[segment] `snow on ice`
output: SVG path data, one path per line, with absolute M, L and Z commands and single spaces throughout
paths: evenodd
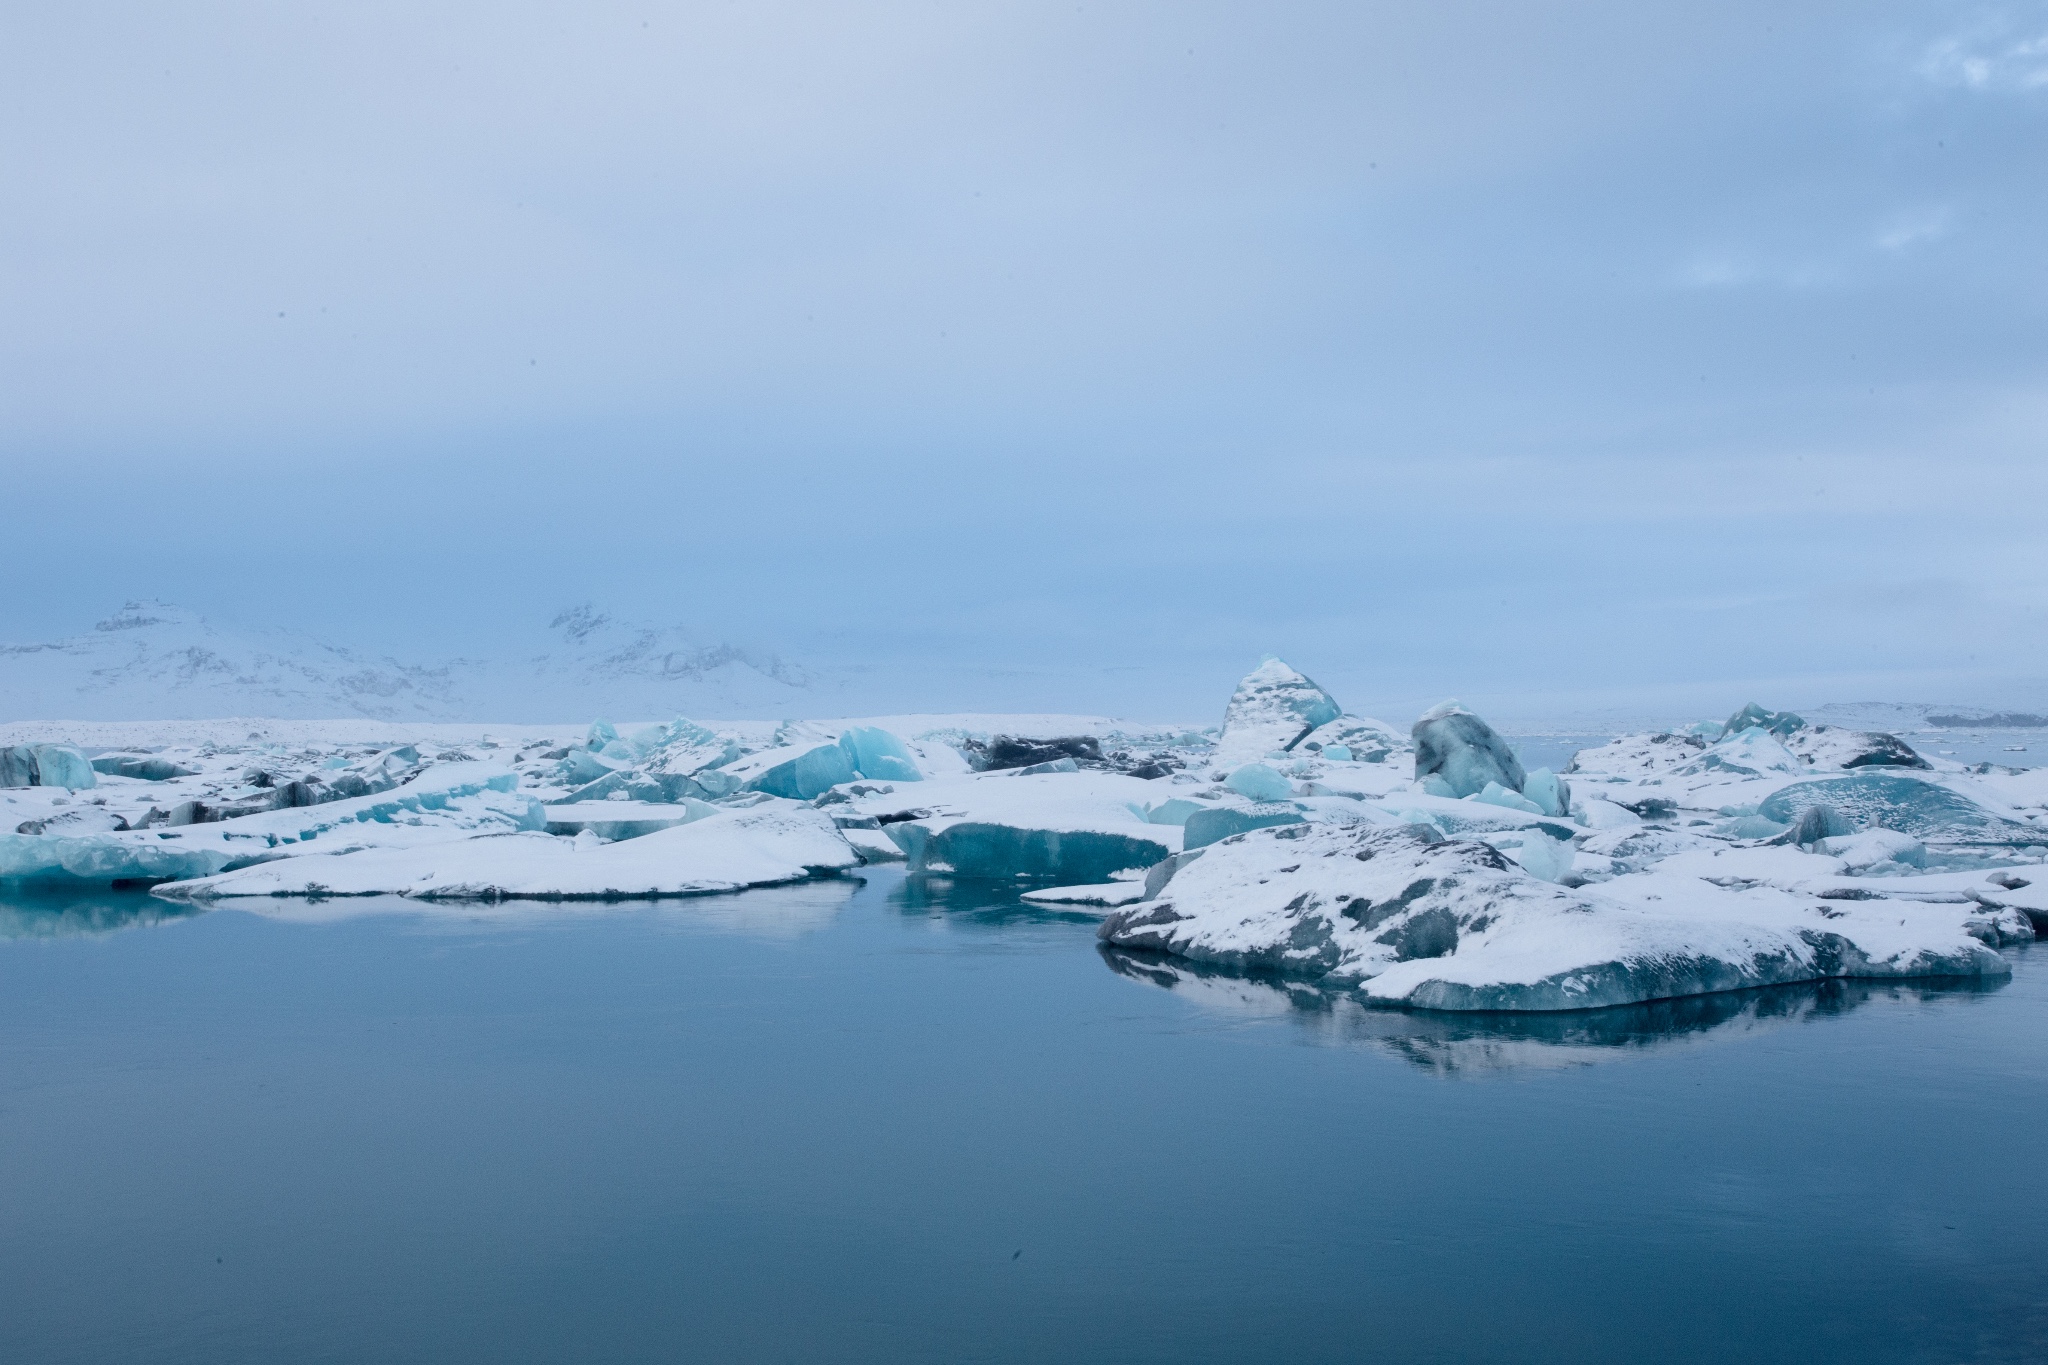
M 872 864 L 902 862 L 910 875 L 999 881 L 1043 905 L 1103 916 L 1102 941 L 1118 970 L 1192 990 L 1221 973 L 1338 995 L 1359 1005 L 1450 1011 L 1565 1012 L 1810 980 L 2002 977 L 2005 949 L 2048 923 L 2048 770 L 1967 766 L 1885 733 L 1747 705 L 1726 720 L 1630 736 L 1581 750 L 1564 771 L 1526 770 L 1511 744 L 1471 710 L 1449 701 L 1420 716 L 1410 733 L 1345 711 L 1327 691 L 1279 659 L 1267 659 L 1237 686 L 1218 727 L 1138 726 L 1097 717 L 1001 715 L 483 727 L 373 721 L 18 724 L 0 735 L 0 881 L 41 886 L 148 885 L 167 903 L 254 905 L 380 895 L 438 903 L 650 899 L 843 880 Z

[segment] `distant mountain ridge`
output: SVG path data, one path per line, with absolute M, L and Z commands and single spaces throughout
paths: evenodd
M 543 651 L 505 660 L 457 659 L 427 665 L 345 648 L 287 629 L 252 630 L 220 625 L 175 604 L 140 598 L 126 603 L 84 634 L 46 643 L 0 645 L 0 720 L 200 719 L 233 715 L 296 719 L 556 721 L 599 714 L 648 718 L 680 714 L 722 718 L 795 715 L 831 695 L 819 676 L 770 653 L 696 639 L 682 629 L 621 622 L 586 603 L 555 615 Z

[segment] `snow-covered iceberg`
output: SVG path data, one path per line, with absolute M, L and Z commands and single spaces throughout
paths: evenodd
M 1339 719 L 1343 711 L 1328 692 L 1278 658 L 1269 658 L 1243 678 L 1230 700 L 1216 754 L 1218 763 L 1232 765 L 1290 751 L 1317 729 Z
M 1141 871 L 1180 850 L 1183 830 L 1177 825 L 1152 823 L 1139 812 L 1156 788 L 1144 779 L 1097 771 L 1035 774 L 1023 771 L 999 771 L 929 780 L 909 789 L 856 783 L 848 800 L 831 808 L 874 819 L 903 852 L 912 871 L 991 879 L 1040 878 L 1065 884 L 1105 884 L 1118 872 Z
M 731 810 L 623 842 L 606 843 L 590 834 L 571 839 L 531 831 L 330 855 L 311 855 L 155 888 L 153 894 L 170 899 L 213 900 L 255 896 L 346 896 L 394 894 L 424 899 L 635 899 L 711 894 L 837 875 L 858 865 L 859 857 L 824 814 L 780 802 Z
M 1757 885 L 1734 891 L 1697 876 L 1652 871 L 1576 891 L 1536 880 L 1479 840 L 1445 839 L 1413 827 L 1327 822 L 1255 831 L 1215 845 L 1178 871 L 1153 899 L 1112 913 L 1099 931 L 1105 943 L 1248 971 L 1278 973 L 1354 990 L 1368 1000 L 1442 1010 L 1573 1010 L 1833 977 L 1994 977 L 2009 974 L 2009 964 L 1971 930 L 1982 911 L 1930 905 L 1872 907 L 1860 901 L 1826 901 Z M 2010 911 L 1989 932 L 1994 941 L 2032 929 Z
M 322 851 L 411 844 L 478 834 L 542 829 L 545 811 L 538 801 L 516 791 L 517 776 L 508 769 L 471 762 L 439 764 L 405 785 L 388 792 L 309 807 L 280 809 L 222 821 L 79 835 L 0 835 L 0 881 L 66 884 L 186 880 L 304 852 L 318 840 Z

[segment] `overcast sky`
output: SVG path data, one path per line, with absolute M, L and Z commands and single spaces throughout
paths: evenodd
M 963 4 L 106 4 L 0 8 L 0 640 L 74 634 L 134 594 L 408 654 L 492 651 L 581 599 L 827 666 L 869 666 L 903 705 L 967 705 L 956 678 L 991 671 L 991 703 L 1174 712 L 1203 708 L 1267 650 L 1281 653 L 1368 710 L 1450 695 L 1524 715 L 1648 698 L 1708 711 L 1749 699 L 2027 701 L 2048 685 L 2048 7 L 1891 3 Z

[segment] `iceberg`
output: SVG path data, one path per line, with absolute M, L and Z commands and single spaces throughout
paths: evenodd
M 421 843 L 483 833 L 543 829 L 546 812 L 539 802 L 516 791 L 517 774 L 471 761 L 439 764 L 398 789 L 369 796 L 253 814 L 218 822 L 186 822 L 174 829 L 149 828 L 72 837 L 18 834 L 0 837 L 0 880 L 55 884 L 187 880 L 306 852 L 317 839 L 322 848 Z
M 1035 879 L 1066 885 L 1107 883 L 1119 873 L 1145 870 L 1181 849 L 1183 830 L 1174 824 L 1154 824 L 1139 813 L 1155 788 L 1147 780 L 1096 770 L 1029 776 L 1000 770 L 927 780 L 911 790 L 846 788 L 850 800 L 829 809 L 875 820 L 904 855 L 912 873 L 945 873 L 974 879 Z
M 1866 769 L 1852 775 L 1799 782 L 1778 790 L 1760 804 L 1758 815 L 1794 828 L 1789 838 L 1798 844 L 1847 835 L 1866 829 L 1882 829 L 1942 842 L 2021 844 L 2039 842 L 2040 832 L 1999 816 L 1974 801 L 1932 781 Z
M 37 744 L 16 749 L 19 754 L 25 749 L 30 782 L 5 782 L 0 785 L 35 785 L 80 790 L 95 787 L 97 779 L 93 766 L 81 750 L 68 745 L 52 744 Z M 18 772 L 22 761 L 17 758 L 11 767 Z
M 556 778 L 567 786 L 584 786 L 632 766 L 631 762 L 610 757 L 600 751 L 587 748 L 572 749 L 559 763 Z
M 1929 770 L 1932 764 L 1896 736 L 1888 733 L 1846 730 L 1826 725 L 1802 727 L 1785 740 L 1786 747 L 1810 766 L 1826 769 L 1851 770 L 1868 767 Z
M 1565 818 L 1571 815 L 1571 792 L 1569 783 L 1547 768 L 1539 768 L 1527 774 L 1520 794 L 1537 806 L 1541 813 L 1558 818 Z
M 834 743 L 807 748 L 788 757 L 789 749 L 771 750 L 745 760 L 752 775 L 746 778 L 743 788 L 793 800 L 812 800 L 839 784 L 855 780 L 860 776 L 844 746 Z M 744 776 L 741 765 L 733 765 L 733 776 Z
M 1248 808 L 1231 806 L 1205 808 L 1190 815 L 1183 823 L 1183 848 L 1190 850 L 1200 849 L 1236 835 L 1260 828 L 1303 823 L 1305 817 L 1292 806 L 1260 805 Z
M 1733 731 L 1677 771 L 1689 774 L 1725 773 L 1741 776 L 1761 776 L 1772 773 L 1804 772 L 1805 764 L 1772 731 L 1760 726 L 1751 726 L 1739 731 Z
M 922 782 L 923 776 L 905 745 L 895 735 L 875 727 L 852 727 L 831 743 L 799 747 L 792 745 L 766 750 L 729 763 L 722 770 L 738 781 L 740 789 L 758 791 L 789 799 L 812 801 L 839 784 L 864 779 L 893 782 Z M 692 776 L 709 791 L 713 785 L 704 781 L 707 774 L 701 769 Z
M 1473 801 L 1497 806 L 1530 814 L 1553 814 L 1538 803 L 1505 788 L 1495 781 L 1489 781 L 1482 790 L 1468 798 Z
M 157 757 L 130 755 L 106 755 L 90 760 L 95 773 L 158 782 L 199 775 L 196 770 Z M 336 767 L 346 767 L 345 761 L 329 760 Z
M 633 839 L 716 814 L 719 808 L 701 800 L 685 798 L 677 803 L 652 803 L 628 800 L 565 804 L 545 808 L 546 833 L 572 836 L 588 831 L 607 841 Z
M 971 738 L 963 746 L 978 770 L 991 771 L 1024 769 L 1065 762 L 1078 766 L 1082 763 L 1100 764 L 1104 758 L 1100 741 L 1092 736 L 1077 735 L 1040 739 L 998 734 L 984 744 Z
M 1410 745 L 1393 728 L 1378 720 L 1345 714 L 1314 729 L 1296 747 L 1294 752 L 1318 753 L 1333 760 L 1379 763 L 1406 752 Z
M 1147 823 L 1184 826 L 1189 818 L 1199 812 L 1212 808 L 1207 804 L 1182 798 L 1171 798 L 1153 806 L 1133 806 L 1134 811 L 1140 812 Z
M 1118 873 L 1142 870 L 1166 858 L 1172 850 L 1165 842 L 1113 831 L 1035 829 L 963 820 L 934 830 L 916 823 L 890 824 L 885 830 L 903 851 L 912 872 L 938 872 L 980 879 L 1046 879 L 1066 883 L 1102 884 Z
M 28 746 L 0 746 L 0 788 L 28 787 L 36 784 L 36 774 L 33 750 Z
M 777 804 L 718 813 L 624 842 L 606 844 L 527 831 L 446 841 L 416 847 L 306 856 L 154 888 L 153 894 L 169 899 L 208 901 L 249 896 L 343 896 L 393 894 L 428 900 L 617 900 L 713 894 L 837 875 L 858 865 L 858 856 L 826 816 L 808 808 Z
M 855 726 L 844 731 L 837 740 L 858 775 L 869 780 L 914 782 L 921 781 L 923 776 L 910 753 L 898 737 L 885 730 L 870 726 Z
M 1426 783 L 1432 777 L 1439 779 L 1442 794 L 1457 797 L 1475 796 L 1491 781 L 1510 791 L 1520 792 L 1526 779 L 1524 770 L 1507 744 L 1487 723 L 1453 699 L 1438 705 L 1420 717 L 1413 728 L 1416 780 Z
M 1970 933 L 1967 922 L 1981 907 L 1895 902 L 1827 902 L 1759 886 L 1735 892 L 1694 876 L 1644 872 L 1578 891 L 1537 880 L 1479 840 L 1442 839 L 1425 829 L 1328 822 L 1256 831 L 1209 848 L 1151 899 L 1113 912 L 1098 933 L 1108 945 L 1248 972 L 1277 974 L 1353 991 L 1366 1000 L 1426 1009 L 1528 1011 L 1577 1010 L 1829 977 L 2004 977 L 2010 964 Z
M 1339 719 L 1343 713 L 1333 698 L 1311 680 L 1277 658 L 1269 657 L 1240 681 L 1226 709 L 1223 729 L 1216 748 L 1216 762 L 1228 766 L 1264 758 L 1274 752 L 1288 752 L 1319 728 Z
M 1751 701 L 1732 715 L 1722 728 L 1725 735 L 1733 735 L 1750 728 L 1759 728 L 1780 737 L 1788 736 L 1804 727 L 1806 721 L 1792 712 L 1772 712 Z

